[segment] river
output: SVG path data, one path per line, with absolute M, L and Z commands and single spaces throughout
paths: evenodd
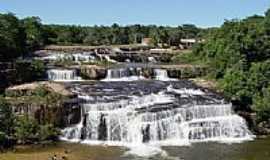
M 47 159 L 55 154 L 60 157 L 65 155 L 68 159 L 81 160 L 133 160 L 154 159 L 193 160 L 270 160 L 270 139 L 258 139 L 254 140 L 255 136 L 250 132 L 244 119 L 238 115 L 234 113 L 232 104 L 224 99 L 222 96 L 210 90 L 195 85 L 189 81 L 172 79 L 168 76 L 166 70 L 155 70 L 155 79 L 149 80 L 142 76 L 140 68 L 130 68 L 126 69 L 112 69 L 107 71 L 107 77 L 102 81 L 93 83 L 83 82 L 75 82 L 69 84 L 69 88 L 78 95 L 79 105 L 81 108 L 81 122 L 63 129 L 61 139 L 65 141 L 53 146 L 42 147 L 42 148 L 36 146 L 30 149 L 19 149 L 14 153 L 10 153 L 2 154 L 0 160 L 14 160 L 12 159 L 28 160 L 37 159 L 35 160 Z M 78 80 L 75 72 L 54 70 L 49 72 L 53 80 Z
M 70 160 L 172 160 L 170 159 L 177 160 L 270 160 L 270 138 L 265 138 L 263 139 L 257 139 L 252 141 L 236 144 L 207 143 L 196 143 L 189 146 L 181 147 L 164 147 L 163 149 L 166 153 L 166 155 L 157 155 L 149 157 L 140 157 L 133 155 L 126 155 L 128 149 L 120 147 L 96 146 L 91 146 L 82 144 L 64 143 L 59 143 L 45 147 L 39 147 L 37 146 L 25 149 L 17 149 L 16 153 L 9 152 L 0 155 L 0 160 L 47 160 L 55 154 L 59 157 L 65 155 Z M 66 155 L 64 152 L 66 149 L 68 152 Z

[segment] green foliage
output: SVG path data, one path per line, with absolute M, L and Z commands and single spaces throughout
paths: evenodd
M 36 120 L 26 116 L 20 116 L 22 117 L 17 117 L 15 127 L 15 138 L 17 139 L 18 143 L 24 144 L 29 143 L 40 142 L 48 140 L 56 140 L 60 133 L 59 129 L 58 129 L 51 124 L 46 124 L 44 125 L 38 124 Z
M 29 69 L 32 73 L 32 79 L 40 79 L 44 78 L 46 70 L 45 67 L 46 67 L 43 61 L 39 60 L 34 60 L 32 61 L 31 62 L 30 69 Z
M 4 97 L 0 96 L 0 148 L 6 146 L 4 146 L 6 141 L 11 137 L 12 137 L 14 129 L 14 116 L 12 110 L 12 109 L 8 104 Z
M 241 109 L 246 110 L 250 109 L 248 107 L 248 106 L 252 101 L 252 93 L 246 84 L 247 84 L 248 77 L 245 75 L 247 74 L 242 71 L 234 70 L 227 70 L 227 72 L 225 74 L 223 79 L 221 79 L 219 84 L 220 86 L 223 90 L 225 95 L 230 98 L 234 101 L 238 102 L 238 104 L 241 104 L 244 108 Z
M 45 42 L 44 33 L 42 26 L 41 21 L 39 17 L 28 17 L 22 20 L 22 25 L 24 29 L 24 31 L 26 35 L 26 40 L 25 38 L 26 44 L 27 49 L 31 51 L 37 49 L 42 46 L 43 46 Z
M 270 81 L 270 60 L 267 60 L 263 62 L 253 63 L 252 63 L 248 73 L 247 76 L 248 79 L 247 84 L 252 91 L 255 92 L 259 92 L 264 88 L 266 88 Z
M 0 97 L 0 132 L 4 133 L 8 136 L 12 134 L 13 129 L 14 117 L 12 110 L 12 109 L 8 104 L 6 100 L 1 96 Z
M 263 88 L 262 91 L 261 95 L 257 93 L 255 97 L 254 98 L 254 108 L 253 108 L 256 112 L 257 110 L 258 116 L 258 121 L 267 121 L 269 119 L 270 115 L 270 84 L 267 88 Z
M 17 76 L 16 82 L 19 83 L 29 82 L 43 78 L 45 75 L 45 67 L 44 62 L 43 62 L 39 60 L 28 61 L 22 60 L 16 60 L 15 64 L 16 74 L 16 78 Z
M 187 51 L 179 53 L 171 58 L 171 62 L 173 63 L 180 64 L 192 64 L 197 65 L 204 64 L 204 62 L 202 62 L 201 58 L 198 56 L 194 54 L 190 51 Z
M 37 122 L 33 119 L 26 116 L 20 116 L 22 117 L 17 117 L 15 127 L 15 137 L 19 143 L 25 144 L 26 143 L 34 141 L 37 139 L 38 126 Z
M 20 24 L 20 22 L 13 14 L 9 13 L 7 14 L 0 14 L 0 61 L 7 61 L 9 60 L 23 55 L 24 51 L 25 51 L 24 44 L 25 35 L 22 27 Z
M 2 143 L 3 145 L 6 139 L 6 134 L 5 133 L 0 131 L 0 148 Z
M 178 46 L 181 38 L 196 38 L 204 30 L 192 25 L 186 25 L 175 27 L 167 27 L 151 25 L 147 26 L 140 25 L 120 26 L 118 24 L 114 24 L 111 26 L 104 26 L 82 27 L 78 26 L 58 25 L 44 25 L 43 27 L 45 32 L 47 36 L 46 41 L 47 44 L 53 44 L 70 45 L 74 44 L 95 45 L 108 45 L 129 44 L 140 43 L 142 38 L 146 38 L 147 37 L 152 38 L 155 44 L 159 44 L 158 43 Z
M 53 125 L 49 124 L 44 124 L 46 125 L 41 125 L 39 128 L 38 135 L 39 141 L 53 140 L 57 139 L 60 134 L 60 133 L 59 129 L 55 128 Z
M 230 98 L 239 105 L 241 110 L 247 110 L 252 109 L 258 112 L 258 120 L 266 120 L 270 118 L 269 109 L 269 94 L 270 72 L 270 19 L 269 15 L 270 11 L 268 10 L 265 16 L 257 16 L 257 15 L 249 17 L 243 20 L 235 20 L 227 21 L 219 28 L 213 29 L 206 34 L 206 42 L 197 46 L 193 51 L 193 55 L 197 55 L 205 64 L 209 65 L 212 70 L 210 74 L 213 77 L 218 80 L 220 88 L 224 91 L 225 95 Z
M 18 143 L 22 144 L 40 142 L 48 140 L 56 140 L 60 133 L 59 129 L 52 124 L 52 122 L 40 123 L 35 119 L 32 118 L 27 115 L 14 115 L 11 108 L 5 99 L 6 98 L 0 97 L 0 147 L 8 138 L 12 138 L 12 137 L 16 139 Z M 56 103 L 56 101 L 59 101 L 60 97 L 56 94 L 49 94 L 47 90 L 42 87 L 38 87 L 35 92 L 36 96 L 41 96 L 41 97 L 45 96 L 44 98 L 51 102 Z
M 33 91 L 33 95 L 41 97 L 44 97 L 48 95 L 49 93 L 48 89 L 44 86 L 40 86 L 38 87 Z

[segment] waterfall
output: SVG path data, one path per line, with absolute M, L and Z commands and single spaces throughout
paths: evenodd
M 118 68 L 116 69 L 108 69 L 107 71 L 107 75 L 105 79 L 102 81 L 133 81 L 146 79 L 141 75 L 141 69 L 139 68 Z
M 154 71 L 155 79 L 161 81 L 175 81 L 176 79 L 169 78 L 168 75 L 167 70 L 163 69 L 154 69 Z
M 105 55 L 104 54 L 104 58 L 107 62 L 116 63 L 118 62 L 114 60 L 109 57 L 111 56 Z
M 47 74 L 48 80 L 57 81 L 77 81 L 82 80 L 81 77 L 78 77 L 77 74 L 76 70 L 72 69 L 73 70 L 67 69 L 49 69 L 47 72 Z
M 203 99 L 212 96 L 205 92 L 196 90 L 180 88 L 175 88 L 171 85 L 155 93 L 146 94 L 143 89 L 144 84 L 130 84 L 122 83 L 121 87 L 127 89 L 126 93 L 116 96 L 114 94 L 118 87 L 113 90 L 111 89 L 100 92 L 100 84 L 95 87 L 99 91 L 99 95 L 79 96 L 83 99 L 82 108 L 82 120 L 80 124 L 67 128 L 63 130 L 63 139 L 73 141 L 83 141 L 84 143 L 95 144 L 122 145 L 128 146 L 154 145 L 168 146 L 169 145 L 185 145 L 196 142 L 213 141 L 222 142 L 226 141 L 233 142 L 252 139 L 253 137 L 247 127 L 245 120 L 233 112 L 231 104 L 217 98 L 211 102 Z M 116 70 L 109 72 L 111 78 L 126 76 L 124 71 Z M 112 94 L 109 98 L 97 98 L 108 92 Z M 132 95 L 140 86 L 140 94 Z M 203 103 L 198 103 L 194 100 L 198 97 Z M 189 97 L 182 97 L 182 94 L 189 95 Z M 156 85 L 162 85 L 158 81 Z
M 50 52 L 45 56 L 44 56 L 41 58 L 42 60 L 55 61 L 69 60 L 75 62 L 79 63 L 83 62 L 87 62 L 102 61 L 102 60 L 113 63 L 117 63 L 118 62 L 110 58 L 110 56 L 106 54 L 102 54 L 91 52 L 84 52 L 66 53 Z
M 156 63 L 158 61 L 154 58 L 156 57 L 148 57 L 148 62 L 152 63 Z
M 94 62 L 95 58 L 96 59 L 92 54 L 91 52 L 87 53 L 89 52 L 82 52 L 84 53 L 79 53 L 71 54 L 70 57 L 72 58 L 69 58 L 76 62 Z

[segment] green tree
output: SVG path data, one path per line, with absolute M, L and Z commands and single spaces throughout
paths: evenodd
M 31 51 L 37 49 L 45 44 L 45 34 L 41 23 L 41 19 L 38 17 L 28 17 L 22 20 L 23 27 L 25 31 L 26 37 L 26 45 L 28 49 L 29 50 Z
M 44 62 L 40 60 L 33 60 L 31 63 L 30 67 L 30 71 L 32 74 L 32 78 L 33 80 L 37 79 L 41 79 L 44 78 L 46 70 Z
M 42 125 L 40 126 L 38 131 L 39 141 L 53 140 L 57 140 L 59 135 L 60 135 L 60 131 L 51 124 L 44 124 L 46 125 Z
M 239 105 L 241 110 L 248 110 L 252 109 L 258 113 L 258 118 L 260 121 L 270 119 L 269 108 L 269 94 L 270 72 L 270 15 L 270 10 L 268 10 L 264 16 L 259 16 L 255 15 L 242 20 L 233 20 L 227 21 L 219 28 L 212 29 L 206 33 L 206 42 L 195 47 L 192 55 L 199 57 L 207 65 L 212 69 L 211 76 L 217 80 L 218 80 L 220 88 L 223 90 L 226 96 L 233 100 L 234 104 Z
M 246 108 L 241 108 L 244 110 L 249 110 L 248 105 L 249 104 L 252 102 L 252 91 L 251 93 L 247 85 L 247 81 L 248 77 L 245 75 L 247 74 L 242 71 L 234 70 L 228 70 L 222 80 L 220 80 L 220 86 L 223 90 L 225 95 L 238 104 Z
M 8 61 L 17 57 L 22 56 L 25 51 L 24 44 L 25 40 L 25 36 L 24 31 L 20 23 L 19 19 L 18 19 L 11 13 L 7 13 L 9 14 L 0 14 L 0 61 Z
M 253 108 L 257 113 L 258 116 L 257 117 L 259 122 L 262 121 L 268 121 L 270 117 L 270 86 L 266 87 L 268 88 L 264 88 L 263 87 L 262 92 L 261 94 L 258 94 L 258 92 L 254 98 L 254 103 Z
M 15 127 L 15 136 L 18 142 L 23 144 L 30 143 L 34 141 L 37 141 L 38 137 L 38 130 L 39 130 L 37 122 L 33 119 L 27 116 L 19 116 L 21 117 L 17 117 Z
M 4 134 L 8 136 L 11 136 L 13 132 L 14 116 L 12 110 L 12 109 L 8 104 L 4 97 L 0 96 L 0 133 Z

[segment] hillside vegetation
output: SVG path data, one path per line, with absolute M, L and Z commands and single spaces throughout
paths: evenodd
M 181 55 L 175 58 L 184 62 L 207 65 L 211 70 L 208 76 L 208 78 L 216 80 L 220 89 L 224 92 L 225 96 L 231 99 L 234 104 L 238 106 L 237 110 L 252 112 L 255 111 L 257 114 L 257 122 L 269 121 L 270 115 L 270 10 L 268 10 L 264 16 L 252 16 L 242 20 L 233 19 L 235 20 L 226 21 L 220 28 L 213 29 L 207 34 L 205 42 L 194 47 L 193 52 L 189 54 Z

